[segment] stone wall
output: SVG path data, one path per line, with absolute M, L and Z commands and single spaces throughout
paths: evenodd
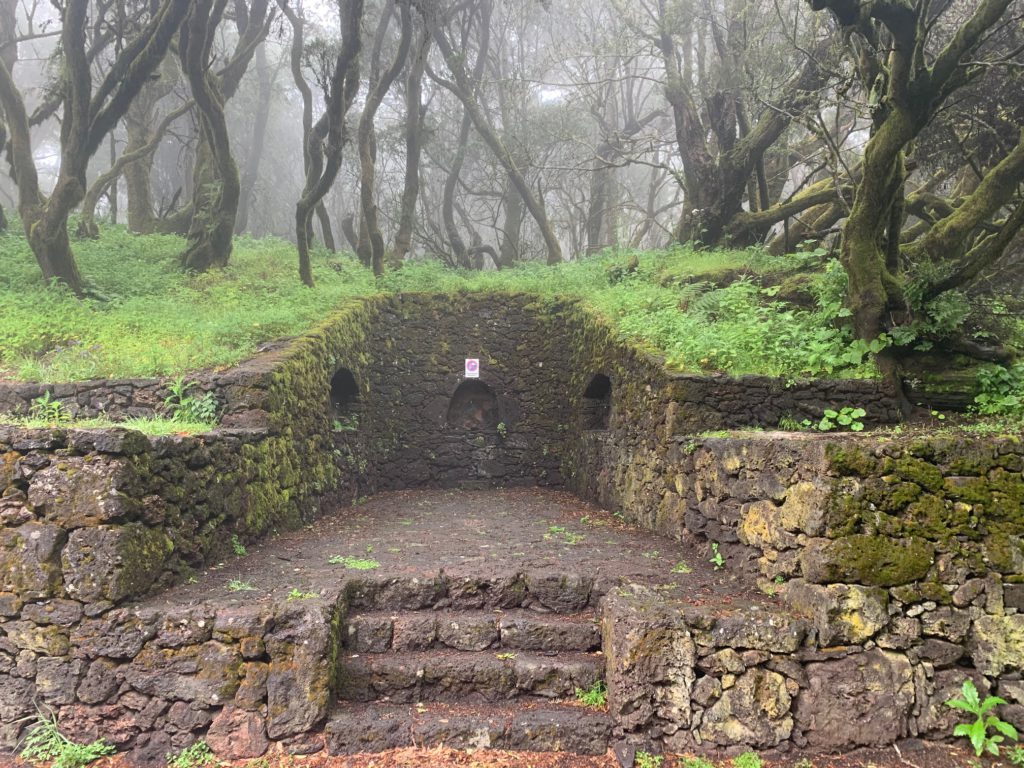
M 958 717 L 942 703 L 956 694 L 965 678 L 1009 700 L 999 714 L 1024 728 L 1024 444 L 1017 438 L 843 436 L 781 433 L 739 433 L 726 438 L 672 438 L 659 450 L 638 451 L 610 438 L 586 455 L 605 458 L 594 468 L 599 496 L 619 499 L 635 521 L 671 536 L 697 536 L 719 543 L 730 569 L 756 576 L 773 603 L 767 606 L 677 604 L 643 593 L 613 595 L 604 608 L 611 705 L 629 737 L 682 749 L 703 745 L 768 747 L 792 744 L 827 750 L 886 744 L 903 737 L 948 738 Z
M 694 434 L 711 431 L 753 427 L 776 428 L 784 417 L 798 422 L 808 419 L 815 423 L 820 420 L 825 409 L 837 409 L 845 406 L 865 408 L 867 415 L 862 421 L 869 427 L 899 423 L 902 419 L 893 389 L 880 380 L 817 380 L 789 382 L 773 377 L 747 375 L 738 377 L 677 374 L 672 376 L 672 400 L 680 405 L 681 414 L 675 428 L 681 433 Z

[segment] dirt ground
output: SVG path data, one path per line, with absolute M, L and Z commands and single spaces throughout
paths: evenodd
M 610 513 L 565 492 L 535 489 L 510 489 L 494 491 L 407 491 L 379 494 L 364 504 L 329 514 L 303 529 L 278 535 L 250 548 L 245 556 L 232 558 L 202 572 L 192 584 L 185 584 L 161 594 L 150 604 L 171 606 L 204 603 L 225 605 L 287 599 L 290 592 L 330 593 L 346 578 L 433 577 L 438 574 L 483 576 L 551 570 L 597 577 L 603 592 L 625 581 L 656 586 L 696 604 L 711 602 L 727 609 L 734 601 L 763 603 L 772 599 L 760 592 L 738 562 L 727 559 L 717 568 L 711 561 L 712 553 L 705 542 L 677 542 L 626 524 Z M 373 562 L 372 569 L 361 572 L 329 561 L 340 556 Z M 244 585 L 244 591 L 230 591 L 228 584 Z
M 592 757 L 546 753 L 504 752 L 483 750 L 474 752 L 438 748 L 434 749 L 405 749 L 376 754 L 331 757 L 316 755 L 302 757 L 282 756 L 269 756 L 255 760 L 216 764 L 225 768 L 620 768 L 620 762 L 610 750 L 606 756 Z M 973 753 L 959 745 L 927 744 L 909 739 L 898 746 L 885 749 L 860 750 L 842 755 L 821 755 L 793 753 L 782 756 L 763 755 L 763 768 L 1014 768 L 1008 759 L 975 758 Z M 660 764 L 651 763 L 649 768 L 697 768 L 687 757 L 670 755 L 663 758 Z M 92 768 L 135 768 L 122 756 L 103 759 L 92 764 Z M 0 758 L 0 768 L 28 768 L 24 761 Z M 731 758 L 708 756 L 715 768 L 732 768 Z

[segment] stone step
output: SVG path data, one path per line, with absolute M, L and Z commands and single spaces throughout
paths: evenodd
M 443 571 L 435 575 L 413 576 L 361 575 L 347 579 L 346 596 L 350 610 L 369 611 L 412 611 L 429 609 L 484 610 L 528 608 L 538 612 L 572 614 L 594 607 L 612 585 L 587 575 L 546 567 L 521 573 L 502 571 L 492 573 L 476 570 L 463 572 Z
M 588 689 L 604 677 L 604 658 L 601 654 L 567 653 L 552 656 L 515 652 L 459 652 L 445 649 L 414 653 L 346 654 L 339 662 L 337 694 L 340 699 L 365 702 L 385 700 L 395 703 L 410 703 L 430 701 L 495 702 L 530 695 L 551 699 L 573 697 L 577 688 Z
M 442 746 L 458 749 L 493 749 L 544 752 L 566 752 L 594 755 L 605 754 L 611 736 L 612 724 L 609 714 L 575 705 L 524 700 L 508 705 L 471 707 L 436 703 L 405 707 L 389 705 L 343 703 L 333 710 L 325 728 L 327 751 L 331 755 L 381 752 L 385 750 L 415 746 L 420 748 Z
M 540 614 L 533 611 L 519 609 L 507 611 L 429 611 L 398 613 L 372 612 L 350 616 L 345 625 L 344 648 L 353 653 L 372 653 L 418 651 L 434 648 L 448 648 L 461 651 L 480 651 L 497 648 L 526 651 L 557 652 L 575 651 L 586 652 L 600 650 L 601 634 L 599 621 L 594 614 Z

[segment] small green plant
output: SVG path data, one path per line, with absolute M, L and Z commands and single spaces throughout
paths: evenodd
M 654 551 L 642 552 L 642 557 L 647 559 L 656 560 L 660 558 L 660 551 Z
M 725 563 L 724 557 L 720 551 L 719 544 L 716 542 L 712 542 L 711 545 L 712 556 L 708 561 L 714 565 L 715 570 L 720 570 L 724 567 Z
M 101 739 L 86 745 L 77 743 L 64 736 L 58 728 L 55 717 L 48 717 L 40 712 L 38 723 L 31 728 L 23 743 L 20 756 L 29 762 L 51 761 L 51 768 L 80 768 L 115 752 L 115 748 Z
M 755 751 L 748 751 L 732 759 L 733 768 L 762 768 L 763 764 L 761 757 Z
M 792 768 L 814 768 L 813 763 L 807 758 L 803 758 L 794 764 Z
M 998 757 L 1000 750 L 999 744 L 1007 737 L 1017 741 L 1018 735 L 1013 725 L 1002 720 L 995 714 L 985 715 L 996 707 L 1006 703 L 1004 699 L 996 696 L 988 696 L 982 701 L 972 679 L 967 679 L 962 683 L 961 696 L 946 701 L 944 705 L 976 716 L 974 723 L 961 723 L 954 728 L 953 735 L 967 737 L 979 757 L 986 752 Z M 989 733 L 990 729 L 996 733 Z
M 29 410 L 30 418 L 52 425 L 58 425 L 70 421 L 71 416 L 63 402 L 53 397 L 52 392 L 47 391 L 42 395 L 33 399 Z
M 597 680 L 589 689 L 575 688 L 575 695 L 578 701 L 585 706 L 597 709 L 602 709 L 606 706 L 607 700 L 607 688 L 603 681 Z
M 779 418 L 778 429 L 786 431 L 800 431 L 805 428 L 803 423 L 790 415 L 785 415 Z
M 503 422 L 499 422 L 496 427 L 496 429 L 499 435 L 503 440 L 507 438 L 508 434 L 508 430 L 507 425 Z
M 675 564 L 671 570 L 672 573 L 677 574 L 687 574 L 692 573 L 692 568 L 685 560 L 681 560 Z
M 680 762 L 681 768 L 715 768 L 713 763 L 701 757 L 691 757 L 689 758 L 683 758 Z
M 229 591 L 234 592 L 257 591 L 257 588 L 249 582 L 236 579 L 232 579 L 228 581 L 227 588 Z
M 232 549 L 235 555 L 240 557 L 247 555 L 247 550 L 244 544 L 240 540 L 237 534 L 233 534 L 231 540 Z
M 634 763 L 635 768 L 661 768 L 664 760 L 663 756 L 658 755 L 654 755 L 648 752 L 641 750 L 636 753 Z
M 292 588 L 287 596 L 287 600 L 302 600 L 315 599 L 319 597 L 319 594 L 315 592 L 304 592 L 296 588 Z
M 191 382 L 186 382 L 183 377 L 178 377 L 168 384 L 169 395 L 164 399 L 164 406 L 171 415 L 172 419 L 184 422 L 212 424 L 216 422 L 217 402 L 213 393 L 208 392 L 198 397 L 188 394 L 195 385 Z
M 542 537 L 547 540 L 555 540 L 559 539 L 570 545 L 576 545 L 583 541 L 586 537 L 582 534 L 578 534 L 571 531 L 562 526 L 554 525 L 550 525 L 547 532 Z
M 380 567 L 380 563 L 374 559 L 368 558 L 362 558 L 346 555 L 336 555 L 329 558 L 328 563 L 334 565 L 341 565 L 348 569 L 355 570 L 372 570 Z
M 517 654 L 514 652 L 501 652 L 494 655 L 500 660 L 511 660 L 516 658 Z
M 863 431 L 864 427 L 863 419 L 866 415 L 865 409 L 858 407 L 843 406 L 840 410 L 824 409 L 822 417 L 816 424 L 807 419 L 802 422 L 803 427 L 812 428 L 825 432 L 846 429 L 855 432 Z
M 344 432 L 358 431 L 359 421 L 358 414 L 350 414 L 340 415 L 332 420 L 332 427 L 333 431 Z
M 1020 767 L 1024 766 L 1024 747 L 1016 746 L 1009 752 L 1009 760 L 1012 765 Z
M 218 761 L 210 748 L 205 741 L 200 740 L 175 755 L 174 753 L 168 753 L 168 768 L 201 768 L 208 766 L 216 765 Z

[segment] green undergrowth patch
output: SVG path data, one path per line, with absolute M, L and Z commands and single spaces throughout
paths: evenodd
M 75 253 L 90 288 L 90 298 L 79 301 L 64 291 L 46 285 L 16 224 L 0 240 L 0 375 L 31 381 L 59 382 L 100 378 L 175 376 L 202 369 L 230 366 L 253 354 L 260 343 L 307 331 L 356 297 L 405 292 L 491 292 L 529 293 L 544 297 L 575 297 L 633 343 L 665 359 L 671 369 L 695 372 L 757 373 L 788 378 L 876 375 L 868 353 L 854 345 L 841 302 L 846 284 L 842 268 L 822 254 L 775 258 L 756 250 L 696 251 L 683 247 L 651 252 L 612 251 L 554 267 L 532 262 L 502 271 L 471 272 L 447 269 L 435 261 L 412 262 L 378 280 L 349 254 L 313 253 L 316 288 L 310 290 L 297 281 L 295 246 L 278 239 L 237 238 L 229 268 L 201 275 L 181 273 L 177 260 L 185 242 L 177 236 L 129 234 L 123 227 L 106 226 L 100 239 L 74 242 Z
M 117 421 L 105 418 L 75 419 L 57 422 L 44 418 L 25 417 L 0 414 L 0 424 L 5 424 L 34 429 L 103 429 L 116 427 L 137 431 L 150 436 L 181 435 L 190 435 L 206 432 L 214 427 L 210 422 L 197 422 L 158 417 L 148 418 L 133 418 Z

